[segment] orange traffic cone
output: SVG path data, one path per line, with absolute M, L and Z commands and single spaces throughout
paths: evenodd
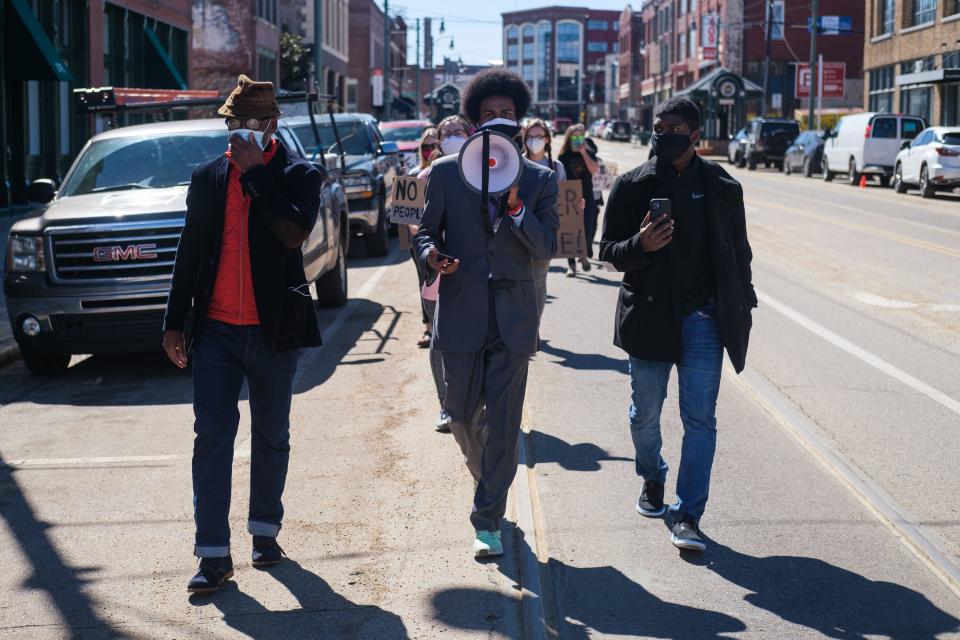
M 867 189 L 867 180 L 866 175 L 862 174 L 861 173 L 859 184 L 859 188 Z

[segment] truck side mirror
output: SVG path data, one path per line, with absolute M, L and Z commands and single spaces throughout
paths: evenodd
M 389 141 L 385 141 L 380 143 L 380 150 L 382 154 L 387 155 L 391 154 L 395 154 L 399 152 L 399 148 L 396 142 Z
M 911 140 L 905 140 L 901 142 L 900 149 L 903 150 L 909 148 L 911 144 Z
M 27 195 L 28 200 L 35 203 L 44 204 L 49 203 L 54 197 L 56 193 L 56 183 L 51 179 L 38 179 L 33 181 L 28 188 Z

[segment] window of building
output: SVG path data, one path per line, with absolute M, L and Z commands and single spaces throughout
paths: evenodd
M 525 41 L 528 39 L 532 40 L 534 37 L 534 29 L 533 25 L 525 25 L 523 28 L 523 37 Z
M 944 87 L 942 103 L 941 125 L 946 126 L 960 126 L 960 84 L 949 84 Z
M 772 40 L 784 40 L 785 14 L 784 0 L 775 0 L 771 6 L 771 18 L 770 32 Z
M 557 59 L 559 63 L 579 63 L 581 47 L 580 30 L 578 25 L 569 23 L 563 23 L 558 25 L 557 32 Z
M 960 50 L 959 50 L 943 54 L 942 65 L 942 69 L 953 69 L 960 68 Z
M 685 57 L 687 52 L 687 33 L 683 31 L 679 36 L 678 52 L 681 59 Z
M 936 11 L 936 0 L 913 0 L 912 13 L 911 15 L 912 21 L 910 26 L 915 26 L 934 22 Z
M 519 37 L 519 30 L 517 26 L 511 26 L 507 28 L 506 36 L 508 41 L 517 41 Z
M 534 42 L 525 42 L 523 45 L 523 61 L 530 61 L 534 59 Z
M 581 79 L 580 74 L 582 45 L 581 24 L 566 22 L 560 22 L 556 27 L 557 93 L 556 100 L 561 101 L 576 102 L 580 101 L 580 87 Z
M 518 44 L 509 44 L 507 47 L 507 66 L 515 66 L 518 60 Z
M 931 119 L 932 87 L 926 86 L 927 87 L 906 88 L 902 88 L 900 94 L 900 111 L 906 114 L 923 117 L 928 123 Z
M 689 43 L 689 48 L 688 57 L 692 58 L 696 57 L 697 49 L 697 35 L 696 24 L 692 23 L 690 28 Z
M 261 18 L 272 24 L 277 24 L 277 0 L 257 0 L 256 9 L 256 15 Z
M 608 22 L 601 20 L 588 20 L 587 26 L 589 30 L 593 30 L 604 31 L 608 30 Z
M 612 46 L 612 53 L 619 53 L 620 51 L 620 44 L 619 42 L 615 42 Z
M 538 72 L 537 77 L 537 92 L 536 99 L 539 101 L 547 101 L 550 99 L 552 80 L 551 68 L 552 28 L 550 23 L 544 22 L 537 25 L 537 50 L 538 54 L 537 67 Z
M 588 41 L 587 46 L 588 52 L 599 53 L 606 53 L 608 50 L 608 43 L 604 42 Z
M 946 15 L 952 15 L 960 13 L 960 0 L 948 0 L 948 3 L 945 8 L 946 10 Z
M 893 99 L 895 87 L 894 82 L 894 67 L 892 66 L 883 67 L 869 71 L 869 102 L 868 106 L 870 111 L 888 113 L 893 111 Z
M 935 55 L 931 55 L 924 58 L 915 59 L 902 62 L 900 68 L 900 73 L 905 74 L 916 73 L 926 71 L 934 70 L 935 66 Z
M 877 0 L 878 31 L 877 35 L 889 34 L 893 32 L 895 20 L 895 0 Z
M 275 81 L 277 66 L 277 55 L 275 51 L 263 48 L 258 48 L 257 63 L 258 80 L 267 81 Z
M 689 12 L 694 15 L 697 11 L 697 0 L 690 0 L 689 8 Z

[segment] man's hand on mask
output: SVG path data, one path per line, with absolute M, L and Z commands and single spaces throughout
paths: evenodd
M 244 173 L 257 166 L 264 164 L 263 155 L 263 149 L 257 143 L 253 134 L 248 134 L 248 139 L 243 139 L 239 134 L 234 134 L 230 136 L 230 146 L 232 154 L 232 158 L 242 172 Z M 269 140 L 272 135 L 276 130 L 276 121 L 272 120 L 263 134 L 263 140 Z

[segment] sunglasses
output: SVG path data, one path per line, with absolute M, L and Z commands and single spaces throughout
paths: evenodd
M 228 118 L 226 121 L 228 130 L 236 130 L 242 128 L 254 130 L 259 130 L 262 125 L 268 122 L 271 119 L 245 118 L 247 119 L 233 118 Z

